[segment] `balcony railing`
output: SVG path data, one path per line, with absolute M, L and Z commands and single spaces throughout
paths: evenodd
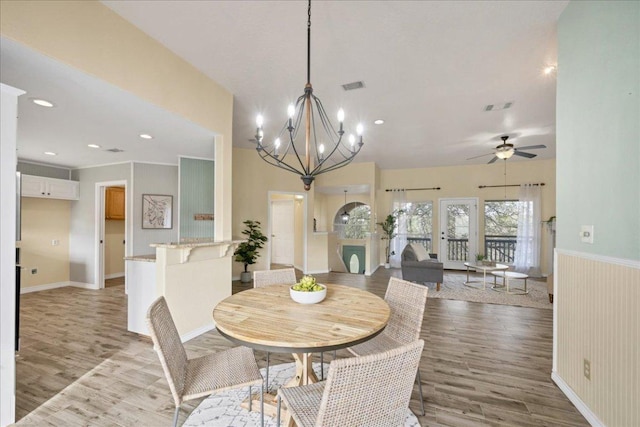
M 432 245 L 431 238 L 429 237 L 413 237 L 407 236 L 407 243 L 418 243 L 425 247 L 428 253 L 432 253 Z
M 449 261 L 467 261 L 469 257 L 468 256 L 469 251 L 468 246 L 468 238 L 459 238 L 461 239 L 447 238 L 448 244 L 447 246 L 448 258 Z
M 514 261 L 516 244 L 516 236 L 501 236 L 485 235 L 485 255 L 489 260 L 505 263 L 513 263 Z

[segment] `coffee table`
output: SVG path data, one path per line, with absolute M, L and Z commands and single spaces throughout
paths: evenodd
M 528 294 L 527 285 L 527 280 L 529 276 L 526 274 L 517 272 L 501 271 L 494 271 L 490 273 L 494 276 L 494 284 L 492 287 L 493 290 L 500 292 L 505 292 L 509 294 L 523 295 Z M 509 279 L 524 279 L 524 289 L 514 288 L 510 289 Z M 502 285 L 497 285 L 497 277 L 502 277 L 503 281 Z
M 467 268 L 467 279 L 464 285 L 470 287 L 474 289 L 480 289 L 478 286 L 471 285 L 471 283 L 481 283 L 478 281 L 471 281 L 469 277 L 469 273 L 470 269 L 474 269 L 476 271 L 482 271 L 483 273 L 482 287 L 481 289 L 484 290 L 486 289 L 486 276 L 487 272 L 490 272 L 502 270 L 507 270 L 509 267 L 506 265 L 501 264 L 497 264 L 494 266 L 490 266 L 468 262 L 463 263 Z

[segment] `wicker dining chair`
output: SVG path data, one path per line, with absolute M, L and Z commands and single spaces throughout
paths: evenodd
M 173 427 L 177 425 L 181 403 L 185 401 L 194 399 L 228 389 L 249 386 L 249 410 L 251 410 L 251 389 L 253 385 L 259 386 L 261 390 L 261 425 L 264 425 L 263 380 L 251 349 L 244 347 L 238 347 L 195 358 L 189 360 L 164 297 L 160 297 L 151 304 L 148 310 L 146 319 L 154 346 L 159 358 L 172 394 L 176 408 L 173 420 Z
M 327 427 L 357 426 L 396 427 L 404 425 L 415 378 L 424 344 L 423 339 L 380 353 L 361 357 L 347 358 L 331 361 L 327 381 L 298 387 L 280 388 L 278 392 L 277 421 L 276 425 L 280 425 L 281 401 L 285 403 L 288 412 L 298 427 L 322 426 Z
M 385 300 L 391 308 L 391 317 L 385 329 L 378 335 L 372 339 L 347 349 L 356 356 L 363 356 L 382 352 L 419 340 L 426 304 L 428 287 L 392 277 L 389 282 L 385 296 Z M 421 405 L 421 414 L 424 415 L 424 401 L 419 368 L 416 379 L 419 390 Z

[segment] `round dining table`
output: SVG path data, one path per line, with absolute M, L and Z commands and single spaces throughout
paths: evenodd
M 296 375 L 284 386 L 288 387 L 313 383 L 318 381 L 312 367 L 312 353 L 342 349 L 368 340 L 382 332 L 390 318 L 390 308 L 383 299 L 367 291 L 343 285 L 328 284 L 326 298 L 318 304 L 300 304 L 290 298 L 289 291 L 290 285 L 278 284 L 258 288 L 254 288 L 237 293 L 221 301 L 213 310 L 213 318 L 216 328 L 222 336 L 237 344 L 260 350 L 293 354 L 296 365 Z M 269 402 L 265 398 L 265 410 Z

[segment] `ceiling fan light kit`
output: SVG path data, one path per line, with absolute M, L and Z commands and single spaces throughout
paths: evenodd
M 345 114 L 341 108 L 338 113 L 339 130 L 334 127 L 326 113 L 320 99 L 315 96 L 310 81 L 310 58 L 311 0 L 308 1 L 307 38 L 307 81 L 303 93 L 294 104 L 288 105 L 288 118 L 277 137 L 271 142 L 265 142 L 263 126 L 264 118 L 259 114 L 256 121 L 257 128 L 255 138 L 257 152 L 263 160 L 272 165 L 299 175 L 303 182 L 305 190 L 309 190 L 316 176 L 348 165 L 359 152 L 363 145 L 363 127 L 359 123 L 355 129 L 357 137 L 352 134 L 345 138 L 344 122 Z M 304 118 L 304 138 L 298 138 L 299 131 L 302 127 Z M 316 132 L 316 124 L 325 132 Z
M 535 154 L 522 151 L 523 150 L 541 149 L 547 147 L 544 145 L 537 145 L 515 148 L 513 144 L 507 142 L 509 135 L 504 135 L 500 137 L 503 143 L 495 147 L 495 151 L 492 153 L 471 157 L 466 160 L 470 160 L 490 155 L 495 156 L 487 164 L 491 164 L 500 159 L 505 161 L 515 155 L 527 158 L 532 158 L 538 156 Z

